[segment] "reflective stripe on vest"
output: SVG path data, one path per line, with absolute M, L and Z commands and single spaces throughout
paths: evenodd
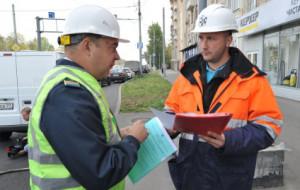
M 64 80 L 67 79 L 73 80 L 84 86 L 93 96 L 98 104 L 101 113 L 102 121 L 105 132 L 107 143 L 114 144 L 120 140 L 120 136 L 118 134 L 117 127 L 112 114 L 109 109 L 109 105 L 97 80 L 88 73 L 80 68 L 68 66 L 58 66 L 47 73 L 42 82 L 35 102 L 32 111 L 31 118 L 29 122 L 28 134 L 29 154 L 28 152 L 29 161 L 30 175 L 31 179 L 30 184 L 32 189 L 84 189 L 77 181 L 73 179 L 68 171 L 61 162 L 40 129 L 41 112 L 45 101 L 51 89 Z M 110 189 L 121 190 L 125 188 L 125 181 L 123 180 Z
M 266 116 L 261 116 L 256 118 L 252 121 L 248 121 L 259 125 L 260 125 L 265 128 L 271 137 L 275 140 L 277 136 L 275 132 L 272 127 L 267 124 L 267 123 L 271 123 L 276 125 L 277 126 L 281 128 L 283 124 L 283 121 L 281 120 L 276 120 L 270 117 Z M 248 122 L 247 120 L 231 119 L 228 124 L 227 127 L 227 129 L 239 128 L 245 126 Z

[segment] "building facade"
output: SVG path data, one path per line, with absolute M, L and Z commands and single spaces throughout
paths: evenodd
M 296 100 L 300 100 L 300 81 L 299 77 L 300 61 L 300 0 L 289 0 L 285 1 L 277 0 L 270 0 L 268 1 L 263 1 L 262 4 L 250 9 L 241 16 L 237 19 L 239 27 L 238 40 L 238 47 L 247 55 L 249 59 L 266 73 L 269 81 L 276 95 Z
M 184 4 L 184 0 L 170 0 L 171 8 L 171 20 L 172 18 L 171 25 L 171 38 L 173 46 L 172 59 L 172 63 L 171 65 L 172 69 L 177 70 L 182 59 L 182 56 L 178 50 L 179 48 L 180 50 L 183 46 L 183 33 L 184 27 L 182 27 L 185 19 L 184 10 L 183 11 Z
M 198 52 L 197 46 L 197 42 L 198 38 L 196 34 L 191 33 L 196 21 L 199 10 L 199 0 L 170 0 L 171 6 L 172 15 L 171 17 L 172 21 L 171 26 L 171 37 L 173 44 L 173 50 L 172 57 L 173 69 L 179 70 L 181 64 L 185 60 Z
M 196 18 L 200 11 L 208 5 L 216 3 L 221 3 L 232 9 L 236 16 L 239 27 L 239 33 L 234 34 L 234 41 L 232 45 L 240 48 L 247 57 L 267 74 L 268 79 L 272 86 L 273 90 L 277 96 L 283 97 L 300 101 L 300 76 L 299 72 L 300 66 L 300 0 L 289 0 L 285 1 L 279 0 L 209 0 L 205 1 L 197 0 L 171 0 L 171 4 L 181 2 L 177 5 L 177 10 L 181 11 L 188 16 L 183 17 L 182 13 L 176 13 L 181 16 L 181 26 L 177 22 L 176 31 L 181 31 L 176 33 L 170 32 L 177 37 L 176 46 L 173 53 L 177 55 L 177 66 L 186 59 L 199 52 L 197 45 L 198 37 L 197 35 L 190 33 L 196 22 Z M 172 27 L 174 27 L 174 23 L 172 19 Z M 178 6 L 183 7 L 179 10 Z

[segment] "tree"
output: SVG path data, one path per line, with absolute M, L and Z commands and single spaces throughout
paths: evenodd
M 7 51 L 16 51 L 20 50 L 25 49 L 27 48 L 25 43 L 25 39 L 24 39 L 23 35 L 18 33 L 17 36 L 18 40 L 18 44 L 16 43 L 15 38 L 13 33 L 10 34 L 10 35 L 5 38 L 4 37 L 3 46 L 1 45 L 2 50 Z
M 37 40 L 35 39 L 31 41 L 27 42 L 26 42 L 24 37 L 23 35 L 18 33 L 17 35 L 18 43 L 16 43 L 15 38 L 13 33 L 6 37 L 6 38 L 0 35 L 0 51 L 11 51 L 30 50 L 38 50 L 37 47 Z M 42 38 L 42 50 L 45 51 L 52 51 L 54 50 L 54 46 L 50 44 L 47 38 L 43 37 Z
M 153 23 L 155 24 L 150 25 L 148 29 L 149 42 L 147 46 L 147 51 L 146 55 L 149 57 L 145 57 L 149 60 L 151 60 L 151 65 L 151 66 L 155 65 L 156 68 L 161 68 L 162 60 L 163 60 L 162 53 L 162 32 L 161 28 L 158 23 Z M 150 58 L 151 56 L 151 59 Z
M 4 37 L 0 35 L 0 51 L 1 51 L 5 50 L 6 46 L 5 45 L 5 38 Z
M 54 46 L 53 45 L 49 43 L 48 39 L 44 37 L 42 37 L 41 40 L 41 50 L 44 51 L 52 51 L 54 50 Z M 37 41 L 37 40 L 35 37 L 34 39 L 28 42 L 27 44 L 29 48 L 29 49 L 34 50 L 38 50 Z
M 171 42 L 170 42 L 167 47 L 166 50 L 165 54 L 166 56 L 166 66 L 169 70 L 171 67 L 171 63 L 172 55 L 172 51 L 173 47 Z

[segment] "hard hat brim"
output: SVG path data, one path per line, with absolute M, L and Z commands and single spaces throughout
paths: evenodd
M 129 43 L 131 41 L 126 39 L 120 38 L 119 38 L 119 42 L 124 43 Z

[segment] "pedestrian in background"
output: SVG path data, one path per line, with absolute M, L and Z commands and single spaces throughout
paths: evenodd
M 21 111 L 21 113 L 23 120 L 28 121 L 29 121 L 29 120 L 31 109 L 30 107 L 24 107 Z
M 166 109 L 175 112 L 193 112 L 201 114 L 220 112 L 227 112 L 232 114 L 232 118 L 229 123 L 226 130 L 221 134 L 210 132 L 205 136 L 199 136 L 185 133 L 181 133 L 179 145 L 179 153 L 177 157 L 169 161 L 170 173 L 177 190 L 251 190 L 258 150 L 271 146 L 280 133 L 283 118 L 271 88 L 264 73 L 249 61 L 238 48 L 230 47 L 233 39 L 232 34 L 238 30 L 235 17 L 231 10 L 220 4 L 213 4 L 202 10 L 197 19 L 195 28 L 192 32 L 199 34 L 199 45 L 201 53 L 187 60 L 180 70 L 181 74 L 175 82 L 165 102 Z M 174 130 L 169 133 L 174 134 Z
M 24 120 L 28 122 L 30 117 L 31 109 L 30 107 L 25 107 L 21 110 L 21 114 L 23 119 Z M 26 143 L 22 152 L 19 153 L 23 154 L 22 153 L 26 154 L 28 151 L 28 144 Z M 27 141 L 27 136 L 26 136 L 22 138 L 23 141 Z
M 107 76 L 115 61 L 119 59 L 117 49 L 119 41 L 125 41 L 119 38 L 119 25 L 115 16 L 105 9 L 94 5 L 86 5 L 74 9 L 67 18 L 63 35 L 59 37 L 59 43 L 64 46 L 64 50 L 66 57 L 57 61 L 57 66 L 47 73 L 41 85 L 33 107 L 28 131 L 29 153 L 30 183 L 31 189 L 74 189 L 104 190 L 108 189 L 119 190 L 125 189 L 125 178 L 137 160 L 137 152 L 141 143 L 147 138 L 147 132 L 142 121 L 138 121 L 128 128 L 119 130 L 114 116 L 110 109 L 104 93 L 97 80 Z

